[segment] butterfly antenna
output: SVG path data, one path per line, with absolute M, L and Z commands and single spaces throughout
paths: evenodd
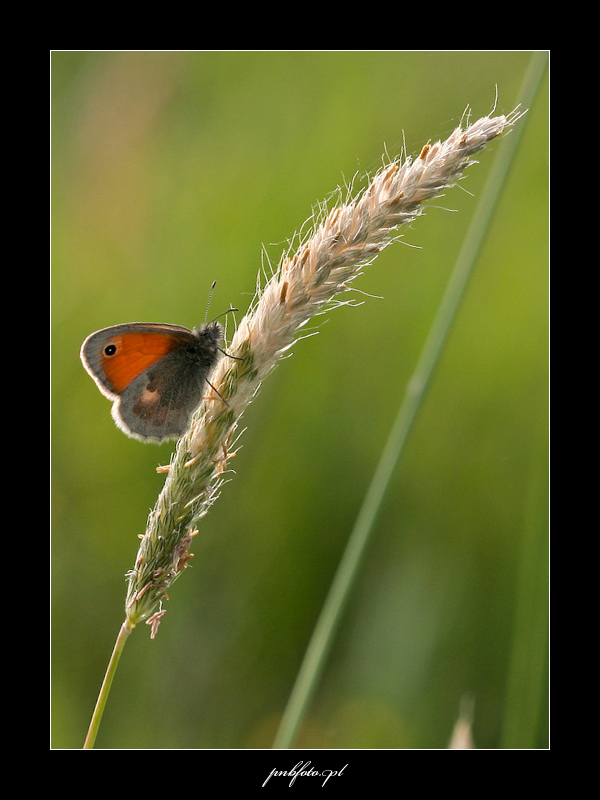
M 207 304 L 204 321 L 206 323 L 208 312 L 212 298 L 212 296 L 217 282 L 216 280 L 212 283 Z M 229 313 L 238 311 L 238 308 L 232 307 L 218 315 L 211 320 L 212 323 L 221 317 Z
M 227 310 L 216 316 L 211 322 L 213 322 L 223 316 L 229 313 L 238 311 L 240 309 L 232 307 Z
M 212 298 L 213 293 L 216 285 L 216 279 L 212 284 L 210 290 L 206 308 L 204 320 L 205 324 L 208 314 L 208 312 Z

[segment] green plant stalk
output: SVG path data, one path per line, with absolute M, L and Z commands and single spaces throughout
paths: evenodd
M 534 749 L 540 745 L 538 736 L 547 702 L 548 612 L 548 574 L 549 564 L 548 541 L 548 488 L 547 409 L 538 414 L 534 431 L 522 534 L 520 560 L 517 577 L 516 598 L 513 626 L 511 656 L 509 662 L 501 740 L 501 749 Z
M 284 749 L 292 747 L 298 729 L 316 690 L 343 611 L 353 585 L 374 524 L 390 481 L 423 401 L 464 295 L 466 286 L 484 239 L 524 128 L 522 124 L 504 142 L 494 163 L 437 313 L 381 456 L 311 638 L 273 744 L 274 749 Z M 534 53 L 521 92 L 523 102 L 519 104 L 528 107 L 532 101 L 545 71 L 547 57 L 545 53 Z
M 84 744 L 83 749 L 93 749 L 95 741 L 115 673 L 126 642 L 134 626 L 126 619 L 120 629 L 101 688 L 92 717 Z

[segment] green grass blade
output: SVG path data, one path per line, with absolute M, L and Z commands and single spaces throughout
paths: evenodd
M 345 604 L 355 580 L 375 521 L 390 481 L 423 401 L 461 303 L 467 283 L 484 239 L 524 129 L 526 118 L 502 142 L 444 295 L 387 441 L 311 638 L 274 742 L 273 748 L 291 748 L 298 729 L 319 683 Z M 533 56 L 521 90 L 520 105 L 526 108 L 531 105 L 546 69 L 547 52 L 535 52 Z

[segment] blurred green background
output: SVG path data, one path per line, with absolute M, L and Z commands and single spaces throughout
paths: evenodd
M 52 53 L 52 631 L 52 748 L 81 748 L 124 610 L 125 578 L 164 478 L 155 469 L 168 461 L 174 445 L 149 446 L 124 436 L 111 421 L 110 406 L 81 367 L 78 348 L 91 331 L 123 321 L 156 321 L 193 326 L 203 321 L 210 283 L 218 280 L 210 311 L 215 315 L 232 304 L 246 311 L 263 261 L 276 264 L 290 237 L 338 184 L 379 168 L 383 153 L 418 152 L 424 143 L 449 136 L 469 105 L 474 119 L 491 112 L 498 91 L 498 114 L 513 110 L 531 55 L 529 51 L 65 51 Z M 547 655 L 548 89 L 546 79 L 526 118 L 526 130 L 447 348 L 385 502 L 319 688 L 297 739 L 299 748 L 446 748 L 463 696 L 475 698 L 473 736 L 477 748 L 547 748 Z M 192 566 L 175 585 L 156 640 L 140 625 L 125 647 L 96 744 L 97 748 L 270 748 L 313 628 L 499 146 L 494 141 L 458 186 L 439 200 L 365 271 L 355 287 L 383 299 L 360 296 L 361 307 L 338 309 L 271 374 L 243 420 L 244 432 L 232 475 L 194 541 Z

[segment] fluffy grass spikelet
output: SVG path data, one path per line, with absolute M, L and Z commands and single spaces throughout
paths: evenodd
M 219 494 L 229 460 L 235 455 L 236 430 L 242 415 L 270 371 L 300 337 L 307 323 L 316 315 L 345 302 L 339 299 L 349 291 L 351 283 L 396 236 L 398 228 L 415 220 L 424 210 L 423 203 L 456 184 L 479 150 L 514 124 L 521 115 L 517 110 L 508 116 L 484 117 L 469 125 L 457 127 L 447 140 L 425 145 L 416 158 L 400 158 L 383 166 L 358 196 L 315 210 L 311 229 L 282 257 L 276 270 L 257 292 L 246 315 L 241 319 L 228 349 L 235 359 L 223 356 L 208 378 L 221 397 L 211 390 L 194 415 L 190 429 L 177 443 L 164 486 L 148 520 L 133 570 L 128 573 L 129 583 L 126 604 L 127 621 L 130 627 L 145 619 L 155 635 L 168 589 L 188 565 L 191 555 L 189 549 L 198 524 Z

